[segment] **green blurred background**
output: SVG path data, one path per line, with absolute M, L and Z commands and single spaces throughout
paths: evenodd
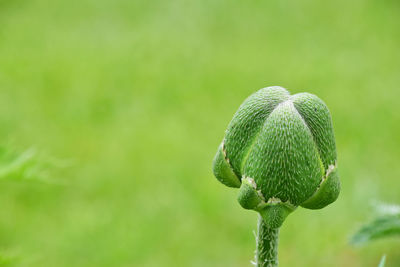
M 399 108 L 400 86 L 400 2 L 393 0 L 290 1 L 286 0 L 242 1 L 188 1 L 22 0 L 0 0 L 0 134 L 2 146 L 19 151 L 33 147 L 45 154 L 69 164 L 48 168 L 51 182 L 32 179 L 0 179 L 0 253 L 4 265 L 29 266 L 230 266 L 249 266 L 255 247 L 253 232 L 256 226 L 256 213 L 242 209 L 236 201 L 237 192 L 222 185 L 212 175 L 211 162 L 229 121 L 242 101 L 256 89 L 279 84 L 294 93 L 306 91 L 316 94 L 326 102 L 331 111 L 336 134 L 342 189 L 338 202 L 320 211 L 299 209 L 288 218 L 281 231 L 279 259 L 282 266 L 377 266 L 381 255 L 387 254 L 387 266 L 400 266 L 400 239 L 386 239 L 361 248 L 353 248 L 347 240 L 361 224 L 371 218 L 370 201 L 379 200 L 400 204 L 400 112 Z

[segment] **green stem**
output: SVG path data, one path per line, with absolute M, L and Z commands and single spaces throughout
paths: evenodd
M 278 266 L 278 244 L 279 228 L 271 228 L 266 224 L 261 216 L 259 216 L 258 223 L 258 228 L 256 242 L 257 242 L 256 257 L 256 267 L 274 267 Z

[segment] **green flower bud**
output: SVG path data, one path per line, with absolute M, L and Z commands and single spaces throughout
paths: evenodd
M 337 199 L 340 189 L 340 184 L 337 170 L 335 141 L 330 113 L 325 103 L 316 96 L 308 93 L 301 93 L 291 96 L 287 90 L 281 87 L 275 86 L 259 90 L 246 99 L 234 116 L 228 127 L 225 137 L 216 154 L 213 164 L 213 171 L 218 180 L 229 187 L 240 187 L 238 198 L 240 204 L 243 208 L 257 210 L 267 223 L 274 228 L 280 227 L 287 215 L 299 206 L 310 209 L 320 209 L 333 202 Z

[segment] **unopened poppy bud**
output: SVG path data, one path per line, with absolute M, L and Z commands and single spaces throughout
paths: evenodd
M 330 113 L 325 103 L 316 96 L 308 93 L 301 93 L 291 96 L 287 90 L 281 87 L 275 86 L 261 89 L 246 99 L 234 116 L 228 127 L 225 137 L 216 154 L 213 164 L 213 171 L 218 180 L 229 187 L 240 187 L 238 198 L 240 204 L 243 208 L 257 210 L 267 223 L 274 228 L 280 227 L 287 215 L 299 206 L 311 209 L 320 209 L 335 201 L 339 195 L 340 185 L 337 169 L 335 141 Z

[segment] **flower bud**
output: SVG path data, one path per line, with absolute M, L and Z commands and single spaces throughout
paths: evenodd
M 225 137 L 216 154 L 213 164 L 213 171 L 218 180 L 229 187 L 240 187 L 238 198 L 240 204 L 243 208 L 257 210 L 267 223 L 274 228 L 280 227 L 287 215 L 299 206 L 311 209 L 320 209 L 335 201 L 339 195 L 340 185 L 336 164 L 336 149 L 332 123 L 329 111 L 325 103 L 316 96 L 308 93 L 301 93 L 291 96 L 287 90 L 281 87 L 275 86 L 261 89 L 246 99 L 234 116 L 228 127 Z

